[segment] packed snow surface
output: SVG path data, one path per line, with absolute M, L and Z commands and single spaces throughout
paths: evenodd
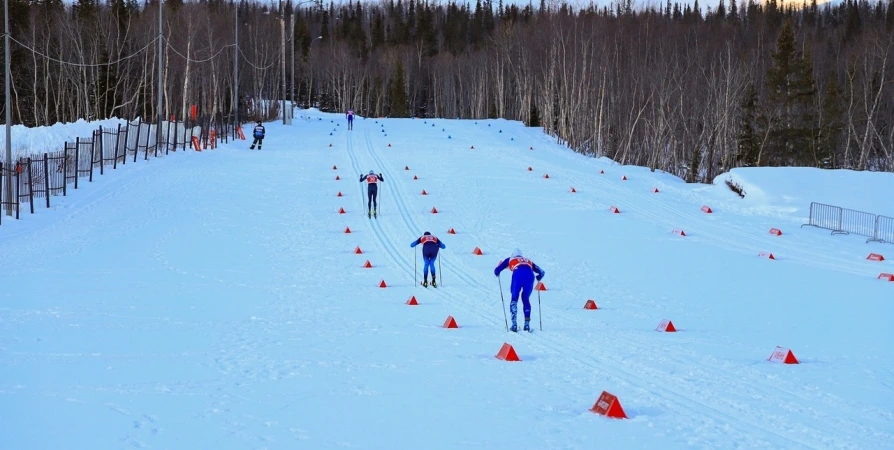
M 532 448 L 553 449 L 894 449 L 894 283 L 876 279 L 881 272 L 894 272 L 891 261 L 867 261 L 870 251 L 894 258 L 894 246 L 804 226 L 812 200 L 891 216 L 892 175 L 804 169 L 744 169 L 721 175 L 713 185 L 691 185 L 669 175 L 575 154 L 538 130 L 507 120 L 358 119 L 350 132 L 343 115 L 314 112 L 290 126 L 269 123 L 262 151 L 250 151 L 245 141 L 143 161 L 109 171 L 17 221 L 4 217 L 0 230 L 0 263 L 4 269 L 0 308 L 0 446 L 5 449 L 474 449 Z M 545 290 L 532 295 L 534 333 L 507 333 L 503 307 L 508 311 L 510 272 L 496 279 L 492 269 L 516 247 L 546 271 Z M 422 258 L 409 244 L 428 230 L 446 243 L 438 262 L 438 288 L 420 286 Z M 377 219 L 366 217 L 366 185 L 357 180 L 370 170 L 383 174 Z M 589 411 L 604 390 L 616 396 L 628 419 L 612 419 Z M 800 365 L 767 361 L 778 345 L 792 350 Z M 508 362 L 494 357 L 505 342 L 511 344 L 522 361 Z M 726 178 L 744 186 L 745 199 L 727 189 Z M 655 331 L 664 319 L 673 321 L 677 333 Z M 456 319 L 457 329 L 442 328 L 449 315 Z M 599 309 L 582 308 L 592 298 Z

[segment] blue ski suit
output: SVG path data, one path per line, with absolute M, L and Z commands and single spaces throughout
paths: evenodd
M 411 243 L 409 247 L 413 248 L 420 244 L 423 246 L 422 253 L 424 264 L 424 279 L 427 279 L 430 270 L 433 280 L 436 276 L 435 266 L 434 263 L 438 255 L 439 249 L 445 249 L 446 245 L 435 236 L 430 234 L 426 234 Z
M 510 310 L 513 326 L 516 326 L 517 308 L 517 304 L 520 294 L 523 304 L 523 310 L 525 322 L 530 322 L 531 314 L 531 308 L 530 297 L 533 291 L 535 278 L 534 274 L 537 273 L 536 280 L 541 281 L 545 274 L 543 270 L 532 261 L 518 254 L 504 260 L 495 268 L 494 272 L 495 276 L 499 277 L 501 272 L 508 267 L 512 273 Z

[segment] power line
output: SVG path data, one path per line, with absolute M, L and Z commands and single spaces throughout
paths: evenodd
M 120 58 L 116 60 L 105 63 L 95 63 L 91 64 L 77 63 L 66 61 L 52 57 L 37 50 L 17 40 L 11 36 L 9 36 L 10 39 L 20 46 L 30 51 L 34 54 L 38 55 L 50 61 L 65 65 L 76 67 L 93 67 L 108 66 L 120 63 L 120 62 L 128 60 L 138 56 L 150 46 L 155 43 L 158 37 L 155 38 L 138 51 L 131 55 Z

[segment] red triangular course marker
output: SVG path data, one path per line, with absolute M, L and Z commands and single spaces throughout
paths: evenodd
M 571 193 L 575 193 L 577 192 L 575 188 L 573 187 L 572 186 L 570 191 Z
M 769 233 L 773 235 L 780 236 L 783 234 L 781 230 L 776 228 L 771 228 L 769 232 Z
M 416 299 L 415 296 L 411 296 L 410 299 L 407 300 L 406 304 L 412 306 L 418 306 L 419 304 Z
M 673 324 L 671 320 L 666 319 L 661 321 L 656 329 L 656 331 L 670 332 L 675 332 L 677 331 Z
M 653 188 L 652 192 L 655 193 L 659 193 L 659 190 L 657 188 Z
M 455 230 L 451 227 L 447 232 L 449 234 L 456 234 Z
M 598 307 L 594 300 L 590 299 L 588 299 L 584 306 L 584 309 L 590 310 L 594 310 L 598 309 Z
M 475 148 L 473 144 L 470 148 L 470 149 L 474 149 Z
M 530 145 L 529 150 L 533 150 L 533 147 L 531 146 Z
M 618 208 L 614 206 L 613 205 L 610 209 L 611 212 L 617 214 L 621 213 L 620 212 Z
M 341 192 L 339 191 L 337 195 L 337 197 L 341 197 L 343 196 Z
M 541 282 L 538 282 L 536 286 L 535 285 L 535 290 L 542 291 L 546 291 L 547 289 L 545 285 Z
M 713 212 L 711 208 L 706 205 L 704 205 L 701 207 L 701 211 L 702 211 L 705 213 L 710 214 Z
M 443 325 L 443 328 L 458 328 L 458 326 L 455 320 L 452 316 L 448 316 L 446 320 Z
M 626 175 L 624 176 L 622 176 L 622 180 L 625 181 L 627 180 Z
M 413 180 L 418 180 L 418 177 L 415 175 L 414 174 Z
M 382 280 L 379 285 L 380 288 L 386 288 L 387 286 L 384 280 Z
M 894 274 L 888 273 L 883 273 L 879 274 L 878 279 L 888 281 L 894 282 Z
M 405 170 L 407 170 L 408 172 L 409 168 L 408 166 L 407 166 L 405 166 Z
M 527 170 L 530 171 L 534 170 L 532 168 L 532 167 L 529 166 Z
M 479 247 L 475 247 L 472 253 L 475 255 L 484 255 Z
M 330 142 L 329 147 L 332 147 L 332 145 Z
M 333 165 L 333 170 L 337 170 L 337 169 L 336 165 Z
M 367 260 L 364 265 L 364 268 L 372 268 L 372 266 L 369 260 Z
M 392 146 L 389 142 L 388 147 L 392 147 Z
M 866 259 L 868 260 L 877 261 L 884 261 L 885 259 L 882 254 L 870 253 Z
M 777 346 L 774 351 L 768 359 L 768 361 L 779 362 L 786 364 L 799 364 L 799 362 L 791 350 L 783 347 Z
M 604 170 L 600 170 L 600 174 L 604 174 Z
M 545 174 L 543 177 L 543 178 L 548 179 L 550 178 L 548 174 Z
M 362 254 L 362 251 L 359 246 L 357 246 L 354 251 L 355 254 Z
M 340 177 L 337 175 L 335 179 L 336 180 L 340 180 Z
M 673 232 L 675 234 L 685 237 L 686 235 L 684 230 L 680 229 L 674 229 Z
M 509 343 L 504 343 L 495 358 L 502 360 L 507 361 L 521 361 L 513 347 Z
M 344 214 L 346 213 L 344 209 L 342 208 L 340 208 L 339 213 L 340 214 Z
M 439 212 L 437 210 L 434 206 L 431 211 L 431 213 L 436 214 Z
M 351 233 L 351 231 L 349 227 L 346 227 L 344 231 L 344 233 L 349 234 Z
M 421 193 L 421 195 L 428 195 L 426 191 L 423 189 Z
M 611 418 L 626 419 L 627 417 L 619 401 L 616 396 L 605 391 L 603 391 L 599 398 L 590 410 L 591 412 Z
M 764 257 L 769 259 L 774 260 L 776 259 L 772 253 L 766 252 L 760 252 L 758 256 L 760 257 Z

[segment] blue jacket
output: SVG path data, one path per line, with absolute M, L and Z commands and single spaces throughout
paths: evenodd
M 494 272 L 495 276 L 499 276 L 504 269 L 508 268 L 513 272 L 513 276 L 517 273 L 536 273 L 537 275 L 536 279 L 539 281 L 545 276 L 545 271 L 543 270 L 532 261 L 526 258 L 520 256 L 518 257 L 511 257 L 504 260 L 495 268 Z
M 432 235 L 424 235 L 411 243 L 410 246 L 412 248 L 416 247 L 418 244 L 423 243 L 423 254 L 437 254 L 439 249 L 445 249 L 446 245 L 436 237 Z M 423 239 L 427 240 L 426 242 L 422 243 Z
M 262 125 L 258 125 L 254 128 L 253 135 L 256 138 L 264 138 L 265 136 L 265 129 Z

